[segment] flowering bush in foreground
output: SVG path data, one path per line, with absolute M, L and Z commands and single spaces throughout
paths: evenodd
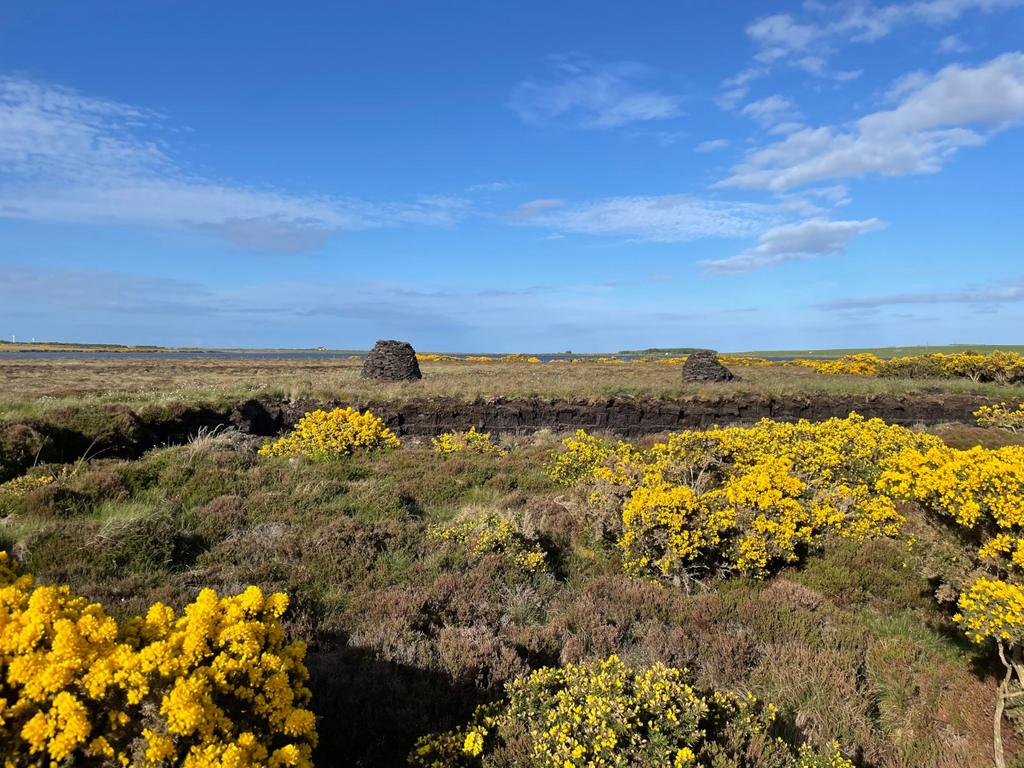
M 462 452 L 503 454 L 503 452 L 499 446 L 492 442 L 490 432 L 477 432 L 475 428 L 471 426 L 467 432 L 455 432 L 445 433 L 431 440 L 435 452 L 439 454 L 449 454 Z
M 997 767 L 1004 765 L 1001 735 L 1001 725 L 1004 709 L 1024 696 L 1024 595 L 1020 583 L 1024 568 L 1024 446 L 1009 446 L 993 450 L 976 447 L 964 451 L 942 446 L 925 450 L 906 450 L 889 461 L 878 483 L 878 488 L 900 499 L 914 502 L 960 527 L 977 547 L 979 569 L 989 572 L 974 579 L 959 595 L 959 613 L 954 618 L 972 641 L 979 644 L 993 641 L 1006 671 L 998 690 L 994 727 L 994 749 Z
M 416 768 L 467 768 L 497 766 L 536 766 L 543 768 L 697 768 L 739 768 L 756 765 L 766 768 L 852 768 L 852 764 L 841 756 L 835 746 L 821 753 L 806 747 L 797 750 L 773 734 L 774 707 L 761 707 L 753 696 L 724 693 L 699 694 L 686 683 L 685 671 L 660 664 L 634 670 L 612 655 L 608 660 L 539 670 L 506 686 L 506 701 L 480 707 L 467 725 L 454 731 L 421 738 L 408 760 Z
M 998 688 L 994 716 L 994 751 L 996 768 L 1005 768 L 1001 731 L 1003 715 L 1008 705 L 1019 705 L 1019 699 L 1024 693 L 1024 591 L 1017 585 L 998 579 L 982 577 L 976 580 L 960 595 L 958 603 L 959 613 L 954 617 L 968 637 L 980 645 L 990 640 L 995 642 L 1000 660 L 1005 668 L 1005 674 Z
M 1012 432 L 1024 431 L 1024 401 L 1014 409 L 1004 402 L 993 406 L 983 406 L 973 413 L 979 426 L 1000 428 Z
M 37 586 L 30 575 L 19 575 L 6 553 L 0 552 L 0 757 L 7 766 L 59 764 L 178 766 L 201 768 L 310 766 L 316 735 L 314 715 L 305 708 L 309 701 L 303 643 L 286 644 L 278 620 L 289 602 L 284 594 L 265 596 L 253 586 L 236 596 L 220 598 L 211 590 L 203 590 L 180 616 L 164 604 L 154 604 L 144 617 L 132 618 L 120 626 L 97 605 L 71 593 L 67 586 Z
M 259 454 L 265 456 L 305 456 L 313 458 L 325 458 L 349 454 L 358 449 L 387 448 L 399 447 L 400 442 L 393 432 L 385 426 L 384 422 L 368 410 L 362 413 L 350 407 L 328 411 L 318 410 L 305 414 L 294 427 L 292 433 L 260 448 Z
M 588 487 L 591 506 L 610 508 L 621 520 L 619 543 L 628 573 L 687 580 L 713 569 L 736 570 L 762 576 L 773 566 L 797 560 L 801 549 L 830 534 L 856 539 L 896 535 L 904 521 L 891 498 L 874 490 L 884 461 L 907 448 L 930 448 L 941 444 L 938 438 L 851 414 L 847 419 L 789 424 L 764 420 L 752 427 L 679 432 L 643 451 L 623 442 L 615 445 L 581 431 L 564 441 L 564 450 L 555 456 L 550 474 L 562 483 Z

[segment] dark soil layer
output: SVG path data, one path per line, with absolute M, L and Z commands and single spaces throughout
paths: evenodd
M 717 399 L 655 400 L 613 398 L 597 402 L 532 399 L 501 399 L 468 402 L 441 397 L 396 403 L 351 403 L 360 408 L 370 408 L 400 435 L 427 436 L 473 427 L 498 434 L 529 434 L 546 428 L 559 433 L 583 428 L 628 437 L 716 425 L 749 424 L 763 418 L 787 421 L 806 419 L 813 421 L 846 416 L 852 411 L 899 425 L 969 423 L 977 407 L 994 401 L 982 396 L 951 394 L 921 395 L 833 395 L 776 397 L 741 393 Z M 87 456 L 135 458 L 154 447 L 185 442 L 202 430 L 231 427 L 255 436 L 271 436 L 291 427 L 306 412 L 320 408 L 328 409 L 348 403 L 304 401 L 290 402 L 249 399 L 230 408 L 177 404 L 144 407 L 136 411 L 122 405 L 54 409 L 44 416 L 0 424 L 0 481 L 17 475 L 36 462 L 69 462 Z
M 973 422 L 973 412 L 991 400 L 971 395 L 883 396 L 830 395 L 779 398 L 744 394 L 713 400 L 694 399 L 680 400 L 609 399 L 600 402 L 580 401 L 550 401 L 538 399 L 501 399 L 483 402 L 464 402 L 438 399 L 395 405 L 369 406 L 400 434 L 431 435 L 475 425 L 476 429 L 503 434 L 522 434 L 547 429 L 559 432 L 581 429 L 611 432 L 625 438 L 676 430 L 753 423 L 763 418 L 785 421 L 804 419 L 815 421 L 848 416 L 852 410 L 868 418 L 880 418 L 890 423 L 932 425 L 950 422 Z M 287 427 L 295 415 L 284 408 L 281 422 Z

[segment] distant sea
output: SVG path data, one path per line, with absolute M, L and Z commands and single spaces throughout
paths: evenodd
M 184 351 L 153 352 L 129 351 L 4 351 L 0 350 L 0 359 L 242 359 L 344 359 L 365 357 L 366 353 L 335 352 L 325 351 L 291 352 L 201 351 L 192 352 Z M 534 356 L 545 362 L 557 359 L 572 359 L 590 357 L 602 357 L 629 360 L 637 358 L 637 355 L 617 355 L 613 354 L 597 355 L 538 354 Z M 486 356 L 474 353 L 463 355 L 449 355 L 455 357 Z M 502 355 L 485 355 L 499 359 Z

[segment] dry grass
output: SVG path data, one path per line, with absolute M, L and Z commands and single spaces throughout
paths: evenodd
M 504 397 L 532 397 L 598 400 L 613 396 L 664 398 L 700 396 L 709 399 L 728 394 L 754 392 L 769 395 L 809 394 L 819 392 L 838 394 L 931 393 L 978 393 L 1009 400 L 1024 399 L 1024 385 L 1005 386 L 958 380 L 918 381 L 823 375 L 803 368 L 737 368 L 741 381 L 714 385 L 683 385 L 678 367 L 661 364 L 551 364 L 434 362 L 422 363 L 423 381 L 388 385 L 360 380 L 360 360 L 267 358 L 242 360 L 195 357 L 172 359 L 0 359 L 0 415 L 14 415 L 41 403 L 88 401 L 139 403 L 157 400 L 228 401 L 260 393 L 279 397 L 347 400 L 351 401 L 404 400 L 419 397 L 452 397 L 466 399 Z

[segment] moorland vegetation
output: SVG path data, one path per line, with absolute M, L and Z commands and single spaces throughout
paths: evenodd
M 0 594 L 0 649 L 6 671 L 4 721 L 13 760 L 107 760 L 143 765 L 356 765 L 577 766 L 980 766 L 1021 751 L 1016 729 L 992 729 L 1015 716 L 1023 681 L 1024 455 L 1012 432 L 989 426 L 931 434 L 853 416 L 819 424 L 763 422 L 753 427 L 684 432 L 631 444 L 585 433 L 499 439 L 475 430 L 402 443 L 370 414 L 341 409 L 307 416 L 295 432 L 266 444 L 227 430 L 126 460 L 95 457 L 60 466 L 40 465 L 0 486 L 0 547 L 8 552 Z

